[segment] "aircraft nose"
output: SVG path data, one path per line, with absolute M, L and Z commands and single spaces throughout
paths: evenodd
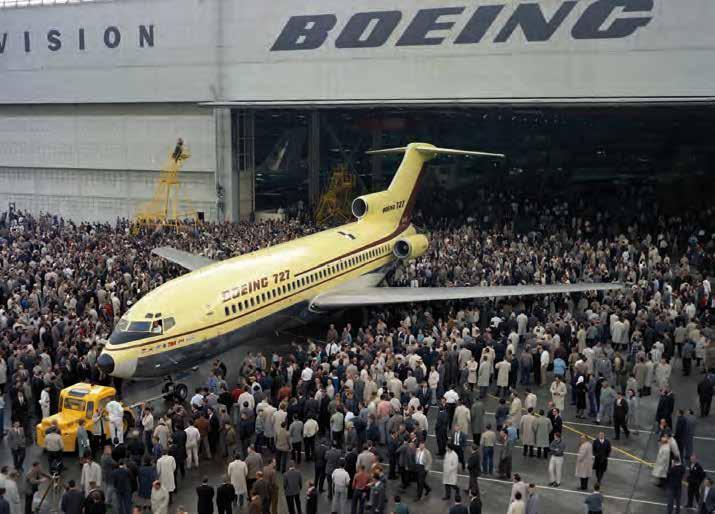
M 115 368 L 115 364 L 114 360 L 111 356 L 106 353 L 101 353 L 97 359 L 96 364 L 104 373 L 109 374 L 113 373 Z

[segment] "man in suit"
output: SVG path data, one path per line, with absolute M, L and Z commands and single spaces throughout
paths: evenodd
M 622 428 L 626 438 L 629 439 L 629 430 L 627 426 L 628 402 L 624 399 L 623 394 L 619 392 L 614 404 L 613 421 L 615 432 L 615 440 L 619 440 L 621 430 Z
M 598 484 L 600 484 L 607 469 L 608 461 L 611 451 L 611 444 L 605 437 L 604 432 L 600 432 L 597 439 L 593 441 L 593 452 L 594 460 L 593 469 L 595 470 Z
M 690 462 L 688 466 L 688 472 L 687 481 L 688 485 L 687 498 L 687 503 L 686 508 L 691 508 L 700 502 L 700 492 L 702 484 L 706 476 L 705 472 L 702 466 L 698 461 L 696 455 L 690 455 Z
M 416 396 L 419 400 L 422 407 L 427 410 L 430 404 L 431 396 L 431 391 L 426 381 L 422 381 L 421 387 L 418 391 Z
M 441 404 L 437 417 L 435 428 L 435 433 L 438 449 L 437 457 L 443 457 L 445 453 L 449 437 L 448 438 L 449 428 L 449 413 L 447 409 L 446 401 L 443 398 Z
M 710 380 L 709 375 L 706 374 L 702 381 L 698 385 L 697 389 L 698 393 L 700 408 L 700 413 L 701 417 L 707 417 L 709 414 L 713 396 L 714 389 L 713 384 Z
M 432 459 L 431 452 L 427 449 L 424 440 L 420 444 L 415 456 L 415 466 L 417 485 L 417 491 L 416 502 L 421 499 L 423 491 L 425 491 L 425 495 L 429 495 L 431 488 L 426 482 L 426 478 L 431 469 L 432 463 Z
M 237 497 L 235 488 L 230 481 L 228 475 L 224 475 L 222 484 L 216 489 L 216 502 L 218 514 L 232 514 L 232 506 Z
M 453 445 L 458 456 L 459 462 L 461 465 L 463 472 L 466 466 L 465 459 L 465 449 L 467 445 L 467 437 L 466 433 L 462 432 L 461 425 L 455 425 L 454 430 L 450 437 L 450 441 Z
M 472 447 L 472 451 L 468 461 L 467 467 L 469 472 L 469 486 L 468 491 L 471 495 L 479 497 L 480 493 L 478 478 L 480 474 L 481 466 L 481 456 L 478 445 L 475 442 Z
M 713 480 L 707 477 L 704 481 L 701 491 L 700 498 L 701 498 L 699 506 L 699 514 L 711 514 L 715 513 L 715 490 L 713 487 Z
M 208 477 L 205 476 L 202 481 L 202 484 L 196 488 L 197 496 L 197 514 L 213 514 L 213 506 L 214 490 L 212 486 L 208 485 Z
M 677 457 L 673 459 L 670 469 L 668 471 L 666 480 L 667 488 L 667 513 L 672 514 L 674 505 L 675 505 L 676 512 L 680 512 L 682 489 L 682 483 L 685 472 L 684 468 L 679 458 Z
M 289 514 L 302 514 L 300 499 L 300 494 L 302 487 L 302 476 L 300 472 L 295 469 L 295 462 L 291 461 L 289 464 L 289 469 L 284 475 L 284 490 L 288 507 Z

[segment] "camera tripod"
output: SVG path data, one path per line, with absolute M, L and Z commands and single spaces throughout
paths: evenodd
M 60 514 L 60 503 L 66 487 L 60 473 L 53 473 L 50 478 L 50 482 L 41 498 L 37 507 L 33 508 L 33 513 L 49 512 L 53 514 Z

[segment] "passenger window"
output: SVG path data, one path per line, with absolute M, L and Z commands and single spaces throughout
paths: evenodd
M 233 304 L 232 307 L 232 311 L 234 314 L 238 311 L 237 310 L 236 304 Z
M 266 297 L 265 293 L 262 293 L 261 296 L 262 301 L 266 302 L 264 301 L 266 301 Z
M 248 301 L 249 300 L 244 300 L 243 305 L 244 303 L 244 309 L 248 309 L 249 304 Z
M 225 308 L 225 315 L 228 316 L 229 314 L 229 308 L 227 305 Z
M 255 304 L 254 299 L 252 296 L 250 299 L 250 304 L 252 308 Z
M 239 312 L 242 311 L 242 304 L 240 301 L 238 304 L 238 308 Z

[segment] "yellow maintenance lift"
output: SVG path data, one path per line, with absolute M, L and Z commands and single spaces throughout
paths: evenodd
M 179 229 L 186 226 L 186 222 L 196 223 L 197 213 L 180 182 L 179 173 L 184 162 L 191 156 L 187 146 L 179 138 L 174 150 L 169 156 L 159 176 L 152 199 L 138 208 L 134 221 L 136 229 L 140 230 L 145 227 L 152 227 L 165 226 Z
M 319 200 L 315 213 L 315 217 L 316 223 L 320 226 L 344 224 L 348 222 L 352 219 L 351 208 L 351 202 L 353 198 L 356 183 L 355 176 L 348 171 L 344 166 L 339 166 L 332 173 L 330 181 L 325 191 Z

